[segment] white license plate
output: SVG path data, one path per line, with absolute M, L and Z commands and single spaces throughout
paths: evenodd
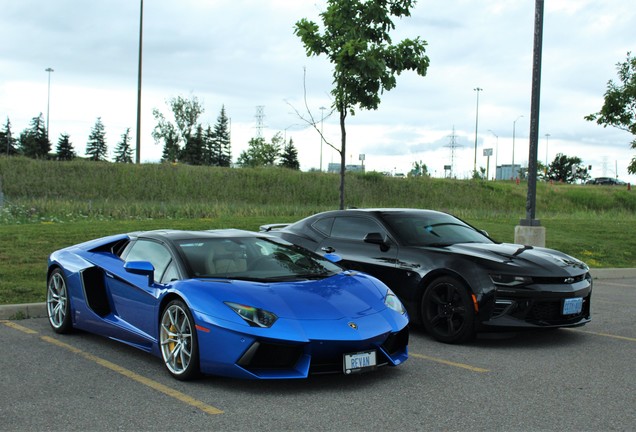
M 373 368 L 377 365 L 376 358 L 376 351 L 374 350 L 362 352 L 349 354 L 344 354 L 344 373 L 349 374 L 363 371 L 367 369 Z
M 580 313 L 582 310 L 583 298 L 571 298 L 569 299 L 565 299 L 563 306 L 563 315 L 567 315 Z

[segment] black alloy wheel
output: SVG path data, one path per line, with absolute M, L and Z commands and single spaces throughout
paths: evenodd
M 422 298 L 421 310 L 422 322 L 428 333 L 437 340 L 446 343 L 459 343 L 466 342 L 474 336 L 474 325 L 475 317 L 474 304 L 466 286 L 456 278 L 449 276 L 444 276 L 434 280 L 427 288 Z

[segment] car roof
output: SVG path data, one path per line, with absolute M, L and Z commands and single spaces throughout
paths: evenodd
M 182 230 L 161 229 L 150 231 L 129 233 L 129 236 L 139 238 L 148 238 L 160 240 L 177 241 L 181 240 L 202 239 L 225 238 L 250 237 L 258 237 L 267 236 L 262 233 L 255 233 L 250 231 L 235 229 L 225 229 L 198 231 L 190 230 Z

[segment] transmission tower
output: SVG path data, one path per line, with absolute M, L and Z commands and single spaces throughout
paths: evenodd
M 444 147 L 449 147 L 451 151 L 450 178 L 453 178 L 455 158 L 455 150 L 459 147 L 463 147 L 457 143 L 455 131 L 455 127 L 453 126 L 452 134 L 449 136 L 450 140 L 449 144 Z
M 256 106 L 256 116 L 255 114 L 256 122 L 256 137 L 259 138 L 263 138 L 263 133 L 264 123 L 263 121 L 265 116 L 264 113 L 264 106 L 260 105 L 261 106 Z

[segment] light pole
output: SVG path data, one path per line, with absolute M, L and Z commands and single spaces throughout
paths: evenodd
M 48 83 L 47 104 L 47 120 L 46 125 L 47 141 L 49 141 L 49 120 L 50 100 L 50 88 L 51 76 L 51 72 L 55 72 L 52 68 L 48 67 L 48 68 L 44 70 L 48 73 Z
M 477 152 L 478 130 L 478 120 L 479 98 L 479 92 L 484 90 L 482 88 L 478 87 L 477 87 L 473 89 L 475 90 L 477 94 L 476 101 L 476 118 L 475 133 L 474 154 L 474 163 L 473 176 L 476 176 L 477 171 L 476 168 Z
M 138 68 L 138 79 L 137 102 L 137 121 L 136 126 L 137 130 L 136 135 L 136 164 L 140 164 L 140 151 L 141 107 L 141 96 L 142 74 L 142 45 L 143 23 L 143 0 L 140 0 L 140 13 L 139 36 Z
M 520 115 L 517 119 L 513 121 L 513 127 L 512 148 L 512 164 L 511 169 L 513 180 L 516 179 L 515 168 L 515 133 L 516 123 L 519 119 L 523 117 L 523 115 Z
M 489 129 L 489 132 L 494 135 L 496 139 L 495 156 L 495 170 L 497 169 L 498 149 L 498 135 L 493 131 Z M 496 170 L 495 173 L 495 181 L 497 176 L 496 175 Z
M 548 153 L 549 137 L 552 136 L 548 133 L 545 134 L 546 140 L 546 153 L 545 162 L 546 160 L 545 167 L 547 173 L 548 161 Z
M 322 172 L 323 149 L 323 140 L 324 142 L 323 135 L 323 130 L 324 114 L 324 110 L 327 109 L 323 106 L 322 105 L 319 109 L 321 110 L 321 119 L 320 140 L 320 171 Z

